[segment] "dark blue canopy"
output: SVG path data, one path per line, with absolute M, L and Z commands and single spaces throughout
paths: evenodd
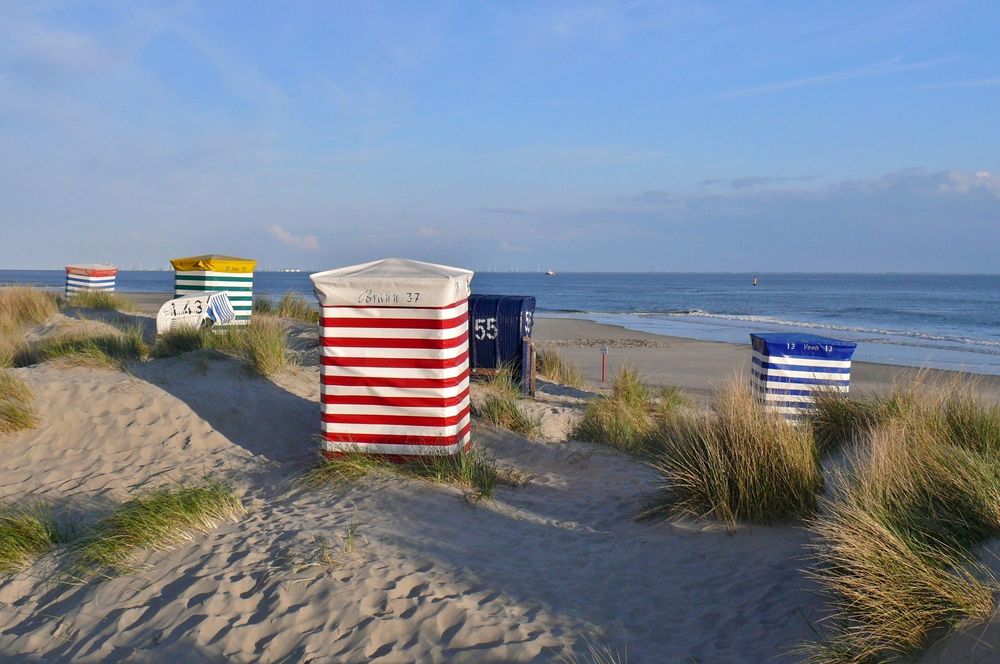
M 804 333 L 767 333 L 763 334 L 751 334 L 751 343 L 754 350 L 765 356 L 777 356 L 810 358 L 836 360 L 850 360 L 856 348 L 857 343 Z

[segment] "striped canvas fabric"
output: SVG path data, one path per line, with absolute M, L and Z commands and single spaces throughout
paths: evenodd
M 472 272 L 402 259 L 389 259 L 311 275 L 322 309 L 321 330 L 322 361 L 321 386 L 323 449 L 328 453 L 356 450 L 395 457 L 453 454 L 470 445 L 468 294 Z
M 209 271 L 200 271 L 182 272 L 178 271 L 175 275 L 175 283 L 174 296 L 179 297 L 215 291 L 221 291 L 226 292 L 235 314 L 234 325 L 247 324 L 251 318 L 253 291 L 253 273 L 236 275 Z
M 225 291 L 235 315 L 232 325 L 245 325 L 250 321 L 253 307 L 253 272 L 256 262 L 253 260 L 212 254 L 187 258 L 173 259 L 171 262 L 175 269 L 174 298 L 216 291 Z
M 66 272 L 65 293 L 67 297 L 78 291 L 106 291 L 111 292 L 115 290 L 117 270 L 115 266 L 96 264 L 82 264 L 78 265 L 66 265 Z
M 750 334 L 753 349 L 751 375 L 756 396 L 770 411 L 779 413 L 789 421 L 801 421 L 815 408 L 814 397 L 817 389 L 848 393 L 850 383 L 851 358 L 856 347 L 855 343 L 806 334 L 775 333 L 771 334 Z

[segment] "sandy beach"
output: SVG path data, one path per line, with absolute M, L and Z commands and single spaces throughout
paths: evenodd
M 89 521 L 140 490 L 206 475 L 236 485 L 251 514 L 168 551 L 144 553 L 138 572 L 73 585 L 53 580 L 60 561 L 50 556 L 0 582 L 0 660 L 14 662 L 550 662 L 586 654 L 588 643 L 611 647 L 632 662 L 795 662 L 797 645 L 813 638 L 824 609 L 813 582 L 803 571 L 809 534 L 799 526 L 745 527 L 730 535 L 715 524 L 636 521 L 635 517 L 656 485 L 657 475 L 641 461 L 602 445 L 567 440 L 576 417 L 600 386 L 600 347 L 609 346 L 609 375 L 628 362 L 651 384 L 675 385 L 702 402 L 725 380 L 747 370 L 749 347 L 656 336 L 579 320 L 542 318 L 536 323 L 535 340 L 558 349 L 581 368 L 588 387 L 578 390 L 540 380 L 539 394 L 524 407 L 541 420 L 541 436 L 532 440 L 474 422 L 473 444 L 528 479 L 523 486 L 499 488 L 494 500 L 470 504 L 459 490 L 411 480 L 377 477 L 336 489 L 298 490 L 291 481 L 315 462 L 319 409 L 318 339 L 315 326 L 292 322 L 289 343 L 297 365 L 270 379 L 250 376 L 233 360 L 202 352 L 137 364 L 128 372 L 46 364 L 14 370 L 33 390 L 42 420 L 36 429 L 7 436 L 0 443 L 0 501 L 40 499 Z M 995 662 L 998 624 L 951 635 L 924 656 L 923 662 Z M 916 373 L 914 369 L 857 363 L 852 374 L 852 391 L 876 392 Z M 337 542 L 354 530 L 358 546 L 322 564 L 316 538 Z M 128 316 L 150 329 L 149 314 L 166 296 L 133 296 L 145 312 Z M 983 377 L 982 394 L 1000 396 L 1000 378 Z

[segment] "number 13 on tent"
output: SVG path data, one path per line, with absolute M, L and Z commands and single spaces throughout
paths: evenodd
M 492 340 L 497 338 L 498 330 L 495 316 L 487 319 L 474 319 L 474 335 L 477 340 L 482 340 L 487 339 Z

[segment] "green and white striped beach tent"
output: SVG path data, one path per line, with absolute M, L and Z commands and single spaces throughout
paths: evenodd
M 233 325 L 245 325 L 250 321 L 253 303 L 253 272 L 256 264 L 256 260 L 222 255 L 210 254 L 200 256 L 172 259 L 171 263 L 175 270 L 175 281 L 174 298 L 211 291 L 225 291 L 236 315 Z

